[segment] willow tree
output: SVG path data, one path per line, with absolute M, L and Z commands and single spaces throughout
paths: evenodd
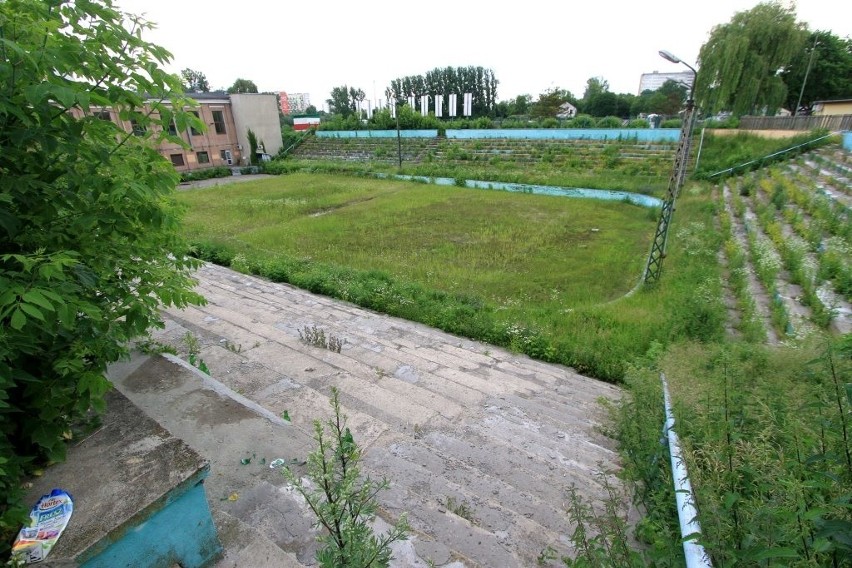
M 737 116 L 750 113 L 774 114 L 785 100 L 787 88 L 781 75 L 790 63 L 794 55 L 803 49 L 807 34 L 803 26 L 797 22 L 794 9 L 785 7 L 776 2 L 760 3 L 750 10 L 736 13 L 729 23 L 715 26 L 711 32 L 709 40 L 702 46 L 698 57 L 699 71 L 696 83 L 696 99 L 700 107 L 706 111 L 730 110 Z

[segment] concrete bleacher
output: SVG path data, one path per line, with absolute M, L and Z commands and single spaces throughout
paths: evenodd
M 670 168 L 676 146 L 673 142 L 652 142 L 630 139 L 616 140 L 573 139 L 569 140 L 481 139 L 403 138 L 399 141 L 392 138 L 348 138 L 314 137 L 307 140 L 290 155 L 295 159 L 330 161 L 396 163 L 401 152 L 403 162 L 416 164 L 439 162 L 444 165 L 463 164 L 486 164 L 490 166 L 544 164 L 559 168 L 589 168 L 601 166 L 611 166 L 615 163 L 630 164 L 650 175 L 663 175 Z
M 34 479 L 26 503 L 33 503 L 56 487 L 67 491 L 73 498 L 74 510 L 68 525 L 54 548 L 40 565 L 51 567 L 82 566 L 89 568 L 110 568 L 129 566 L 199 568 L 209 565 L 221 555 L 222 549 L 208 504 L 204 484 L 209 472 L 209 463 L 181 440 L 174 436 L 145 414 L 119 392 L 113 391 L 106 396 L 107 407 L 101 427 L 69 449 L 66 461 L 48 468 L 43 475 Z

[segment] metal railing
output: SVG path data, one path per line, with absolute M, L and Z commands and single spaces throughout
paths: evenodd
M 660 373 L 663 389 L 666 420 L 664 427 L 664 434 L 667 438 L 669 447 L 671 464 L 681 535 L 687 568 L 713 568 L 709 557 L 704 548 L 697 540 L 701 535 L 701 528 L 698 518 L 698 512 L 695 502 L 685 462 L 683 458 L 678 437 L 674 429 L 675 421 L 671 405 L 671 400 L 665 375 Z
M 835 134 L 828 134 L 800 144 L 779 151 L 760 158 L 743 163 L 708 175 L 706 179 L 712 179 L 718 176 L 722 176 L 733 175 L 741 170 L 748 171 L 757 167 L 762 167 L 768 163 L 776 162 L 779 157 L 791 152 L 798 152 L 807 147 L 833 136 Z
M 305 141 L 310 134 L 315 134 L 315 128 L 310 128 L 299 138 L 285 150 L 279 154 L 278 158 L 286 158 L 289 154 L 289 153 L 295 149 Z

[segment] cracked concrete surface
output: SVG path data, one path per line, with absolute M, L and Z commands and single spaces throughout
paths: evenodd
M 364 450 L 363 472 L 390 480 L 390 488 L 379 495 L 382 525 L 406 511 L 414 531 L 408 541 L 396 544 L 394 566 L 531 566 L 548 545 L 561 554 L 572 554 L 568 538 L 573 529 L 563 508 L 567 489 L 573 484 L 588 501 L 599 505 L 607 495 L 596 472 L 618 470 L 614 442 L 601 433 L 605 417 L 598 399 L 616 400 L 620 395 L 618 387 L 581 376 L 566 367 L 545 363 L 420 325 L 213 265 L 204 265 L 196 275 L 208 305 L 165 312 L 166 327 L 153 337 L 184 350 L 187 332 L 199 340 L 201 357 L 222 389 L 214 389 L 191 370 L 159 357 L 114 370 L 112 375 L 119 390 L 212 462 L 207 495 L 229 553 L 218 566 L 312 565 L 315 548 L 312 519 L 301 499 L 268 464 L 274 458 L 303 459 L 312 447 L 312 421 L 330 417 L 329 389 L 336 386 L 355 439 Z M 303 343 L 298 333 L 309 325 L 345 341 L 340 354 Z M 286 410 L 292 422 L 277 424 L 239 402 L 247 401 L 278 417 Z M 293 466 L 302 475 L 305 466 Z

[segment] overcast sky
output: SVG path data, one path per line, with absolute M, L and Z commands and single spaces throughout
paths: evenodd
M 507 100 L 521 94 L 537 95 L 550 88 L 560 87 L 581 98 L 588 77 L 603 77 L 616 93 L 637 93 L 641 73 L 686 70 L 659 57 L 658 50 L 666 49 L 694 66 L 701 45 L 706 41 L 713 26 L 728 22 L 735 13 L 753 8 L 758 0 L 710 0 L 700 3 L 688 0 L 604 1 L 527 0 L 512 2 L 464 0 L 428 0 L 421 2 L 395 0 L 294 2 L 275 0 L 242 0 L 220 4 L 199 0 L 115 0 L 123 11 L 144 15 L 158 26 L 143 37 L 168 49 L 175 56 L 169 70 L 176 72 L 188 67 L 204 73 L 213 89 L 229 87 L 238 77 L 255 81 L 260 91 L 308 92 L 314 105 L 321 110 L 333 87 L 345 84 L 363 89 L 369 100 L 380 99 L 391 80 L 402 76 L 422 74 L 436 67 L 481 66 L 492 69 L 499 82 L 498 99 Z M 852 2 L 845 0 L 799 0 L 796 16 L 813 30 L 829 30 L 841 37 L 852 36 Z

